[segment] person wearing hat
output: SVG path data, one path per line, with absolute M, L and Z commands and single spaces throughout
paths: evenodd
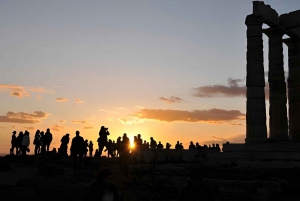
M 15 154 L 13 154 L 15 147 L 16 149 L 16 156 L 17 154 L 17 142 L 16 131 L 13 131 L 12 134 L 11 145 L 10 154 L 13 155 Z

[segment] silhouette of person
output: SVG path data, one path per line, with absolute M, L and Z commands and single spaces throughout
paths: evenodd
M 35 146 L 34 153 L 35 155 L 39 153 L 40 151 L 40 130 L 37 130 L 35 134 L 33 143 Z
M 16 131 L 14 131 L 12 132 L 11 147 L 11 153 L 9 154 L 14 155 L 14 152 L 13 154 L 15 147 L 16 149 L 16 156 L 17 154 L 18 144 L 17 146 L 18 143 L 17 142 Z
M 150 148 L 152 149 L 156 149 L 157 147 L 157 142 L 152 138 L 154 137 L 150 137 Z
M 89 146 L 87 138 L 84 142 L 84 145 L 85 147 L 83 156 L 86 157 L 87 157 L 88 149 L 88 144 Z
M 48 128 L 45 134 L 45 139 L 46 151 L 49 152 L 50 145 L 52 141 L 53 138 L 49 128 Z
M 116 156 L 120 156 L 119 155 L 121 149 L 122 143 L 120 135 L 117 139 L 116 146 L 117 153 Z
M 80 132 L 78 131 L 76 131 L 76 136 L 72 139 L 71 148 L 71 153 L 74 158 L 73 162 L 73 166 L 74 170 L 80 170 L 81 168 L 81 160 L 83 155 L 85 151 L 85 145 L 83 137 L 80 136 Z
M 141 138 L 141 134 L 139 134 L 138 133 L 137 138 L 136 150 L 140 150 L 142 148 L 143 144 L 143 140 Z
M 144 140 L 143 147 L 143 149 L 148 149 L 149 147 L 149 143 L 148 146 L 146 140 Z
M 113 144 L 111 139 L 109 139 L 107 144 L 105 152 L 106 150 L 108 153 L 108 159 L 110 157 L 114 157 L 113 150 L 114 149 Z
M 17 138 L 17 155 L 20 155 L 21 153 L 22 147 L 22 143 L 23 135 L 24 135 L 22 131 L 20 131 Z
M 95 152 L 94 157 L 100 157 L 98 149 L 96 149 Z
M 59 154 L 61 154 L 63 156 L 68 156 L 67 152 L 68 148 L 68 144 L 70 139 L 69 137 L 69 133 L 68 133 L 62 137 L 61 140 L 61 144 L 59 150 Z
M 191 141 L 189 147 L 189 149 L 196 149 L 196 147 L 193 143 L 193 141 Z
M 121 170 L 126 177 L 128 177 L 129 165 L 130 152 L 129 145 L 130 147 L 130 142 L 129 138 L 128 138 L 126 133 L 123 134 L 121 145 L 120 148 L 119 156 L 120 154 L 119 161 L 119 165 Z
M 203 180 L 202 173 L 201 171 L 193 169 L 190 173 L 190 180 L 182 190 L 179 196 L 178 201 L 185 201 L 190 200 L 199 201 L 204 199 L 207 201 L 214 201 L 214 199 L 213 195 L 211 191 L 205 184 Z
M 171 144 L 167 142 L 166 145 L 166 149 L 170 149 L 170 148 L 172 145 Z
M 160 140 L 157 146 L 157 149 L 163 149 L 163 143 L 162 145 Z
M 89 148 L 89 155 L 90 157 L 94 155 L 92 154 L 93 152 L 93 145 L 92 141 L 90 141 L 88 146 Z
M 107 128 L 103 126 L 101 126 L 99 133 L 99 137 L 97 141 L 98 143 L 98 149 L 100 157 L 102 154 L 102 152 L 104 148 L 104 146 L 107 146 L 107 140 L 108 140 L 107 136 L 109 135 L 108 128 Z
M 182 149 L 181 148 L 179 141 L 178 140 L 175 146 L 175 149 L 178 150 Z
M 180 149 L 183 150 L 184 148 L 181 142 L 180 144 Z
M 196 146 L 197 151 L 198 150 L 201 150 L 202 148 L 202 147 L 197 141 Z
M 25 156 L 27 151 L 29 151 L 31 150 L 28 150 L 29 144 L 30 146 L 30 141 L 29 132 L 26 130 L 24 133 L 22 140 L 22 145 L 21 143 L 22 147 L 22 156 Z
M 41 131 L 40 134 L 40 139 L 41 153 L 45 153 L 46 151 L 46 145 L 45 140 L 46 142 L 44 131 Z
M 98 200 L 113 201 L 117 201 L 121 200 L 119 198 L 118 191 L 115 185 L 111 183 L 109 183 L 105 180 L 112 174 L 111 171 L 111 170 L 106 168 L 99 171 L 95 180 L 90 183 L 89 186 L 91 186 L 90 191 L 87 196 L 85 200 L 87 201 Z
M 217 152 L 220 152 L 221 150 L 219 144 L 216 144 L 216 148 L 215 148 Z

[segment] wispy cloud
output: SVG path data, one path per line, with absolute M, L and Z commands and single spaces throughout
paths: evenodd
M 94 127 L 90 126 L 84 126 L 83 129 L 94 129 Z
M 68 102 L 68 99 L 66 98 L 56 98 L 55 101 L 60 102 Z
M 36 98 L 36 100 L 38 100 L 42 99 L 42 96 L 41 95 L 37 95 Z
M 0 84 L 0 91 L 4 92 L 8 92 L 9 94 L 10 95 L 19 98 L 30 97 L 30 93 L 28 92 L 45 93 L 55 93 L 53 92 L 55 91 L 46 89 L 43 87 L 32 87 L 26 86 L 14 85 L 4 84 Z
M 59 123 L 65 123 L 67 121 L 63 120 L 60 120 Z
M 136 118 L 133 120 L 129 120 L 125 118 L 119 118 L 121 119 L 117 119 L 123 124 L 132 125 L 133 124 L 144 123 L 144 121 L 145 120 Z
M 58 131 L 62 130 L 66 127 L 58 125 L 55 125 L 51 127 L 52 130 L 57 131 Z
M 113 111 L 102 109 L 97 110 L 101 112 L 112 113 L 118 113 L 115 111 Z
M 209 140 L 206 140 L 202 142 L 203 144 L 210 145 L 214 143 L 214 144 L 218 144 L 221 145 L 227 142 L 232 143 L 244 143 L 245 141 L 245 134 L 238 134 L 234 135 L 222 138 L 222 137 L 213 136 L 212 134 L 211 138 L 213 139 Z
M 71 123 L 76 124 L 87 124 L 88 122 L 84 120 L 80 121 L 76 120 L 71 120 Z
M 191 89 L 193 90 L 193 94 L 192 95 L 196 97 L 206 98 L 219 97 L 221 96 L 226 97 L 246 97 L 246 85 L 240 86 L 237 84 L 241 82 L 244 80 L 239 79 L 235 79 L 229 78 L 228 81 L 228 86 L 220 85 L 208 85 L 195 88 Z
M 2 126 L 0 126 L 0 129 L 6 129 L 6 127 Z
M 113 107 L 114 109 L 121 110 L 126 110 L 126 108 L 122 107 Z
M 16 112 L 8 111 L 5 116 L 0 116 L 0 122 L 12 123 L 27 124 L 36 124 L 40 123 L 40 120 L 46 118 L 49 114 L 46 113 L 41 111 L 35 111 L 32 113 L 20 112 Z
M 187 102 L 185 101 L 179 97 L 173 96 L 172 96 L 169 98 L 160 97 L 159 99 L 166 103 L 171 104 L 176 103 L 180 103 Z
M 143 109 L 130 116 L 136 117 L 142 119 L 155 120 L 169 122 L 177 121 L 192 122 L 201 122 L 205 123 L 216 124 L 229 123 L 236 120 L 245 120 L 245 114 L 237 110 L 227 110 L 219 109 L 213 108 L 215 109 L 205 110 L 184 111 L 182 110 L 174 110 L 152 109 Z
M 75 102 L 80 104 L 84 103 L 84 101 L 77 99 L 76 98 Z

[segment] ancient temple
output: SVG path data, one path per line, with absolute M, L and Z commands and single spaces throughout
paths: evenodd
M 277 12 L 269 6 L 260 1 L 253 1 L 253 14 L 248 15 L 245 22 L 247 29 L 247 81 L 246 83 L 247 89 L 246 142 L 261 142 L 266 141 L 267 137 L 266 119 L 265 96 L 264 90 L 265 86 L 264 66 L 263 43 L 262 34 L 267 35 L 269 40 L 269 58 L 268 79 L 270 92 L 269 97 L 270 106 L 269 111 L 269 138 L 273 140 L 293 140 L 300 141 L 300 115 L 300 53 L 299 49 L 300 29 L 300 10 L 285 14 L 279 16 Z M 283 46 L 284 42 L 288 47 L 289 67 L 288 84 L 288 98 L 286 91 L 286 85 L 283 64 Z M 265 29 L 261 28 L 263 24 L 267 24 L 271 28 Z M 289 122 L 287 116 L 287 98 L 289 105 L 288 111 L 289 117 Z M 282 40 L 284 34 L 288 35 L 290 38 Z
M 246 84 L 247 88 L 246 119 L 246 138 L 244 144 L 223 144 L 223 153 L 214 156 L 215 162 L 222 163 L 222 162 L 229 163 L 235 162 L 245 166 L 280 167 L 300 167 L 300 10 L 280 15 L 280 17 L 274 9 L 260 1 L 253 1 L 253 13 L 247 16 L 245 22 L 247 29 L 247 62 L 246 67 L 247 71 Z M 266 111 L 265 81 L 264 62 L 263 45 L 263 33 L 268 37 L 268 58 L 269 63 L 268 70 L 269 96 L 269 138 L 267 134 Z M 287 45 L 288 51 L 288 69 L 287 84 L 285 78 L 283 56 L 283 45 Z M 267 24 L 269 28 L 263 30 L 263 24 Z M 289 37 L 283 40 L 283 35 L 287 35 Z

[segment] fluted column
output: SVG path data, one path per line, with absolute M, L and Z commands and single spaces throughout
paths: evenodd
M 285 33 L 280 29 L 269 28 L 263 31 L 269 38 L 269 71 L 268 73 L 269 91 L 269 138 L 275 140 L 288 140 L 288 130 L 287 109 L 286 105 L 287 101 L 286 92 L 286 87 L 284 71 L 283 50 L 282 37 Z
M 283 39 L 284 43 L 288 46 L 288 66 L 289 70 L 288 75 L 288 93 L 289 113 L 289 137 L 291 140 L 300 141 L 300 41 L 296 39 Z
M 245 22 L 247 26 L 247 73 L 246 80 L 247 92 L 247 96 L 246 127 L 246 142 L 259 142 L 267 140 L 266 116 L 265 95 L 264 87 L 265 87 L 264 71 L 263 58 L 263 51 L 262 28 L 262 23 L 260 18 L 253 15 L 248 15 Z

